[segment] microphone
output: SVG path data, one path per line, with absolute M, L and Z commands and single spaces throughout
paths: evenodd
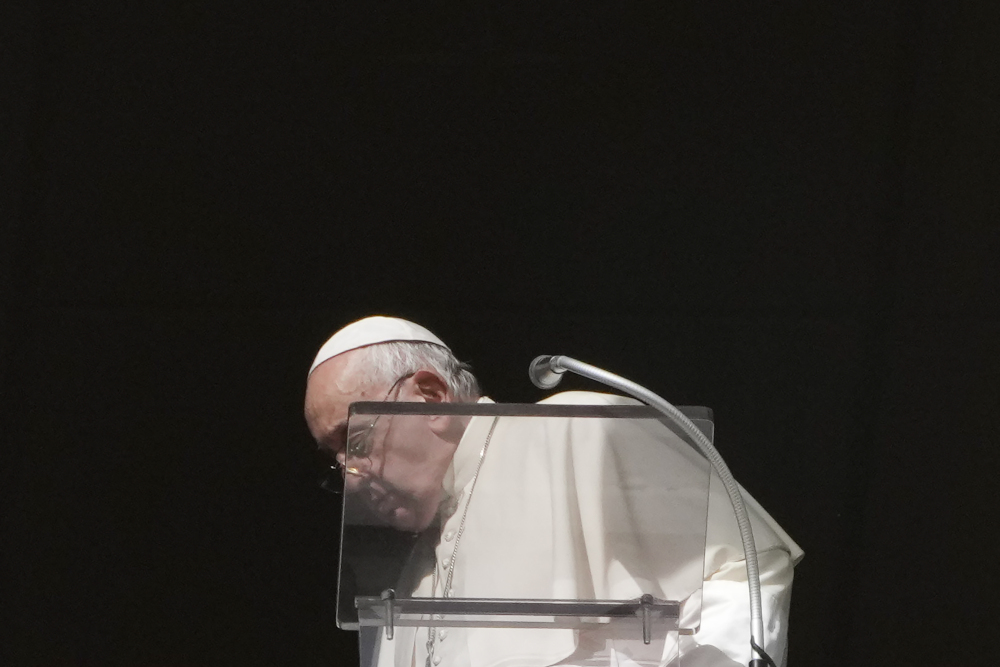
M 535 358 L 531 363 L 529 367 L 529 377 L 532 383 L 538 388 L 547 390 L 553 388 L 559 384 L 566 369 L 559 365 L 560 356 L 542 355 Z

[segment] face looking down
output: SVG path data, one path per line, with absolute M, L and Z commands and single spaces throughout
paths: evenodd
M 318 366 L 309 378 L 306 395 L 305 415 L 311 433 L 321 450 L 334 458 L 343 477 L 344 492 L 363 503 L 376 516 L 397 529 L 416 532 L 424 529 L 433 521 L 443 497 L 442 483 L 461 435 L 453 418 L 434 415 L 357 415 L 348 422 L 348 413 L 351 403 L 362 401 L 450 402 L 454 400 L 444 381 L 431 370 L 420 370 L 399 378 L 389 386 L 372 386 L 352 368 L 354 350 L 334 357 Z

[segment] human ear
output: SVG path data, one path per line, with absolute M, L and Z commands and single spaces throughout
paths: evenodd
M 441 377 L 432 371 L 422 370 L 414 373 L 412 380 L 415 393 L 426 402 L 430 403 L 447 402 L 451 402 L 451 395 L 447 385 Z
M 428 403 L 442 403 L 455 401 L 455 397 L 451 393 L 445 381 L 437 374 L 431 371 L 422 370 L 414 374 L 413 379 L 414 393 Z M 428 415 L 427 420 L 428 427 L 441 439 L 457 446 L 464 432 L 467 421 L 459 417 L 438 414 L 440 415 Z

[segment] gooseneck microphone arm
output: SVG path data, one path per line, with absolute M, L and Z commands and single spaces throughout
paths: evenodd
M 628 394 L 655 408 L 668 417 L 692 439 L 721 477 L 732 503 L 741 535 L 744 550 L 749 583 L 751 622 L 751 648 L 762 658 L 751 660 L 750 667 L 774 662 L 764 651 L 763 619 L 757 553 L 750 523 L 739 487 L 721 456 L 708 439 L 685 415 L 663 398 L 636 383 L 591 365 L 566 356 L 558 355 L 553 356 L 543 355 L 534 359 L 529 368 L 529 375 L 533 384 L 542 389 L 551 389 L 561 381 L 563 373 L 570 371 Z

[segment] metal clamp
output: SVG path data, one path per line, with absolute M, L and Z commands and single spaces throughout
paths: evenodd
M 395 594 L 394 590 L 390 588 L 383 591 L 381 595 L 381 599 L 384 605 L 385 621 L 385 635 L 387 640 L 392 640 L 394 635 L 394 614 Z
M 654 602 L 654 597 L 648 593 L 641 596 L 640 601 L 640 610 L 643 628 L 643 638 L 644 644 L 649 645 L 651 642 L 651 624 L 652 606 Z

